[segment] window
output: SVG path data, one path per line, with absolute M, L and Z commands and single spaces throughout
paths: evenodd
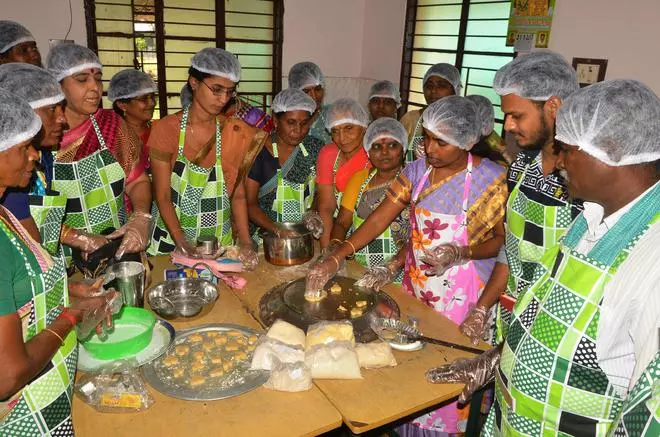
M 241 98 L 256 106 L 266 109 L 270 104 L 274 95 L 281 89 L 281 71 L 283 0 L 85 0 L 88 46 L 97 53 L 104 66 L 104 89 L 115 72 L 128 68 L 138 68 L 150 74 L 158 83 L 159 97 L 155 116 L 164 116 L 181 108 L 179 94 L 187 79 L 190 59 L 196 52 L 206 47 L 222 47 L 238 56 L 242 66 L 242 74 L 239 90 Z M 109 102 L 104 101 L 104 107 L 110 107 Z
M 499 98 L 491 88 L 496 71 L 514 57 L 513 47 L 505 47 L 511 1 L 475 0 L 408 0 L 406 17 L 405 36 L 402 61 L 401 84 L 402 97 L 409 109 L 422 108 L 425 104 L 422 87 L 423 75 L 432 64 L 443 62 L 453 64 L 461 71 L 464 95 L 479 94 L 489 98 L 495 107 L 496 130 L 501 131 L 503 119 Z

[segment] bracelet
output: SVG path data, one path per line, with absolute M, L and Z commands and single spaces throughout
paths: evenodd
M 61 335 L 60 335 L 56 332 L 53 330 L 49 328 L 45 328 L 44 331 L 49 332 L 60 340 L 60 344 L 63 345 L 64 341 L 64 340 Z
M 334 238 L 330 240 L 330 243 L 335 242 L 333 241 L 337 241 L 340 244 L 344 243 L 342 242 L 343 241 L 337 238 Z
M 333 260 L 333 262 L 334 260 L 337 266 L 337 270 L 341 269 L 340 268 L 340 263 L 336 256 L 332 255 L 329 258 Z
M 75 327 L 77 323 L 76 319 L 73 315 L 69 313 L 67 309 L 65 308 L 60 314 L 57 318 L 56 320 L 62 319 L 66 319 L 67 321 L 71 323 L 71 327 Z
M 356 249 L 353 243 L 348 240 L 344 240 L 344 243 L 346 243 L 350 245 L 351 247 L 353 252 L 351 256 L 354 256 L 356 253 Z

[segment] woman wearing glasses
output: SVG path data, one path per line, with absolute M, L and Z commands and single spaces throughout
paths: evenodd
M 265 132 L 250 126 L 241 120 L 224 116 L 222 111 L 235 94 L 241 71 L 238 59 L 232 54 L 220 48 L 205 48 L 192 57 L 188 81 L 193 101 L 181 111 L 163 118 L 153 129 L 148 143 L 156 204 L 154 209 L 155 223 L 149 253 L 153 255 L 172 252 L 175 248 L 187 255 L 196 257 L 195 240 L 202 235 L 215 236 L 223 247 L 232 244 L 234 232 L 238 237 L 240 259 L 248 269 L 254 267 L 257 259 L 249 235 L 247 204 L 245 192 L 245 175 L 267 136 Z

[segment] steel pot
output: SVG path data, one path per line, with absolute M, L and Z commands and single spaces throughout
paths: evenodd
M 259 234 L 263 241 L 265 260 L 272 264 L 280 266 L 289 266 L 303 264 L 312 258 L 314 253 L 313 244 L 313 238 L 311 232 L 307 229 L 303 223 L 295 223 L 289 222 L 279 224 L 280 227 L 287 230 L 295 231 L 300 235 L 292 237 L 280 237 L 270 232 L 263 230 Z

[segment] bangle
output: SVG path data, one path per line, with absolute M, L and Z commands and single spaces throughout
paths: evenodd
M 63 345 L 64 341 L 64 340 L 61 335 L 60 335 L 56 332 L 53 330 L 49 328 L 45 328 L 44 331 L 49 332 L 60 340 L 60 344 Z
M 341 269 L 340 268 L 340 263 L 336 256 L 332 255 L 329 258 L 333 260 L 333 262 L 334 260 L 337 266 L 337 270 Z
M 340 244 L 344 243 L 342 242 L 343 241 L 337 238 L 334 238 L 330 240 L 330 243 L 335 242 L 333 241 L 337 241 Z
M 56 320 L 65 319 L 69 322 L 71 323 L 71 327 L 75 327 L 77 323 L 76 319 L 73 315 L 69 313 L 67 309 L 65 308 L 60 314 L 57 318 Z
M 351 247 L 353 252 L 351 256 L 354 256 L 356 253 L 356 249 L 353 243 L 348 240 L 344 240 L 344 243 L 346 243 L 350 245 Z

